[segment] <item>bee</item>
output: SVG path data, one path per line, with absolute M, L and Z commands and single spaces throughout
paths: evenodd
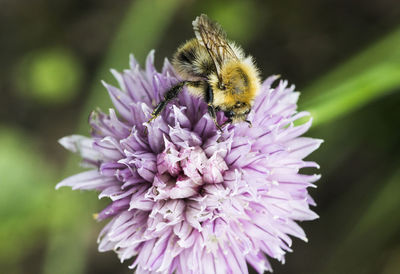
M 176 72 L 183 80 L 166 92 L 163 99 L 154 109 L 150 122 L 156 118 L 170 101 L 177 97 L 184 87 L 187 87 L 188 92 L 192 95 L 203 99 L 208 105 L 208 112 L 218 129 L 222 131 L 222 127 L 230 123 L 247 122 L 251 127 L 251 122 L 246 119 L 252 107 L 253 101 L 259 89 L 260 83 L 259 73 L 251 56 L 245 56 L 242 48 L 227 40 L 226 34 L 220 25 L 210 19 L 204 13 L 192 21 L 195 37 L 179 47 L 175 53 L 172 60 L 172 64 Z M 223 111 L 227 120 L 221 125 L 218 124 L 216 117 L 217 111 Z

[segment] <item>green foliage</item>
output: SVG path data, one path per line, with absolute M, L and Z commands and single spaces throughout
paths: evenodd
M 54 49 L 42 50 L 30 53 L 23 57 L 16 68 L 15 77 L 16 85 L 24 95 L 34 99 L 39 103 L 52 104 L 66 102 L 73 99 L 79 89 L 83 74 L 82 66 L 79 61 L 72 53 L 65 49 L 55 48 Z
M 129 55 L 134 53 L 135 58 L 142 63 L 150 50 L 156 48 L 160 40 L 163 33 L 172 19 L 172 15 L 179 9 L 182 0 L 138 0 L 133 2 L 125 17 L 116 33 L 111 45 L 109 51 L 94 80 L 89 99 L 83 113 L 86 115 L 96 108 L 107 109 L 111 106 L 108 94 L 100 83 L 100 80 L 104 80 L 112 84 L 115 80 L 109 71 L 112 68 L 120 70 L 127 68 Z M 81 129 L 85 127 L 86 119 L 82 119 Z
M 44 244 L 39 237 L 47 231 L 48 215 L 45 214 L 50 206 L 50 195 L 53 191 L 51 186 L 53 178 L 54 171 L 49 164 L 45 162 L 42 156 L 32 141 L 28 139 L 24 133 L 19 131 L 2 127 L 0 131 L 0 168 L 1 180 L 0 203 L 0 240 L 1 244 L 0 253 L 0 264 L 4 271 L 17 267 L 18 263 L 18 259 L 33 251 L 35 246 Z
M 378 98 L 387 94 L 400 87 L 400 46 L 400 30 L 396 30 L 385 38 L 338 67 L 328 74 L 310 85 L 310 87 L 304 89 L 304 95 L 300 101 L 302 103 L 301 108 L 310 111 L 314 119 L 313 126 L 317 126 L 321 124 L 330 122 L 360 108 Z
M 374 194 L 367 202 L 365 208 L 355 221 L 351 228 L 347 228 L 347 232 L 337 244 L 336 248 L 327 252 L 330 256 L 329 260 L 321 272 L 329 274 L 340 273 L 366 273 L 375 267 L 375 259 L 380 257 L 385 244 L 391 241 L 390 240 L 395 238 L 400 228 L 400 216 L 398 212 L 400 208 L 400 199 L 397 198 L 400 191 L 400 170 L 398 170 L 384 183 L 380 184 L 374 189 Z
M 211 1 L 203 2 L 204 10 L 206 10 L 209 16 L 221 24 L 227 33 L 229 38 L 242 44 L 247 43 L 253 38 L 257 31 L 260 31 L 260 25 L 258 25 L 260 16 L 260 12 L 253 1 L 243 1 L 237 0 L 231 1 L 226 0 L 222 1 Z M 262 17 L 266 17 L 266 11 L 263 11 Z

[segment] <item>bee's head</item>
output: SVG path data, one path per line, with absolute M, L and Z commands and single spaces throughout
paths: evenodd
M 229 108 L 224 111 L 225 116 L 233 123 L 237 123 L 245 121 L 246 122 L 250 123 L 251 122 L 247 121 L 247 117 L 249 113 L 251 110 L 251 105 L 247 103 L 243 102 L 236 102 L 233 106 Z

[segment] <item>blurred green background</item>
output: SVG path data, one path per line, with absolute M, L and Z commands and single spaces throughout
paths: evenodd
M 400 273 L 400 2 L 396 0 L 367 0 L 253 1 L 114 0 L 29 0 L 0 0 L 0 7 L 0 246 L 0 273 L 67 273 L 129 273 L 128 262 L 121 264 L 114 253 L 97 253 L 96 237 L 104 223 L 95 222 L 91 215 L 101 209 L 105 201 L 98 201 L 95 193 L 73 192 L 69 189 L 54 190 L 55 184 L 63 178 L 78 171 L 79 160 L 56 144 L 60 137 L 74 133 L 88 134 L 87 116 L 97 106 L 106 109 L 112 105 L 100 82 L 101 78 L 115 84 L 108 70 L 128 68 L 128 55 L 133 52 L 141 63 L 150 49 L 156 48 L 156 65 L 160 67 L 165 56 L 170 57 L 178 45 L 193 36 L 191 22 L 199 13 L 205 13 L 222 24 L 231 39 L 235 40 L 255 57 L 264 77 L 277 73 L 294 84 L 302 93 L 299 104 L 301 110 L 309 110 L 314 116 L 314 125 L 307 135 L 324 139 L 324 145 L 309 158 L 321 164 L 322 178 L 311 192 L 318 205 L 315 209 L 321 218 L 313 222 L 302 224 L 309 238 L 309 243 L 294 240 L 294 253 L 288 254 L 285 266 L 271 260 L 276 273 Z

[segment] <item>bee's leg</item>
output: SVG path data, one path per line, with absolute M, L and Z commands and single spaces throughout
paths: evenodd
M 169 90 L 165 93 L 164 98 L 162 101 L 160 101 L 154 109 L 151 115 L 152 116 L 149 120 L 148 123 L 150 123 L 150 122 L 158 117 L 169 102 L 170 101 L 178 96 L 179 93 L 187 82 L 185 81 L 183 81 L 174 86 Z
M 223 127 L 228 124 L 232 122 L 232 120 L 233 119 L 229 118 L 220 126 Z
M 151 115 L 152 116 L 147 123 L 151 123 L 150 122 L 158 117 L 169 102 L 170 101 L 176 98 L 181 91 L 185 85 L 188 86 L 197 87 L 201 85 L 202 81 L 182 81 L 173 87 L 165 93 L 164 98 L 162 101 L 160 101 L 154 109 Z
M 216 114 L 215 109 L 213 105 L 209 104 L 208 107 L 208 112 L 212 118 L 212 119 L 214 122 L 217 128 L 222 132 L 222 128 L 221 127 L 218 123 L 216 119 Z
M 247 123 L 248 123 L 250 129 L 252 126 L 252 125 L 251 121 L 247 120 L 244 121 Z
M 208 105 L 208 112 L 211 117 L 213 120 L 217 128 L 222 132 L 222 128 L 221 127 L 218 123 L 216 119 L 216 112 L 215 108 L 212 103 L 213 103 L 213 98 L 214 96 L 213 91 L 210 85 L 207 85 L 207 87 L 205 97 L 206 101 Z

